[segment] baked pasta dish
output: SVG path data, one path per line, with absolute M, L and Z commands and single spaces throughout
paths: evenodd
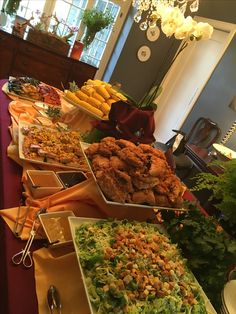
M 73 168 L 78 168 L 87 172 L 88 168 L 86 160 L 83 155 L 82 151 L 80 147 L 80 133 L 77 131 L 60 131 L 58 130 L 35 126 L 21 127 L 21 132 L 23 136 L 22 148 L 22 152 L 25 158 L 34 161 L 40 161 L 62 166 L 62 165 Z

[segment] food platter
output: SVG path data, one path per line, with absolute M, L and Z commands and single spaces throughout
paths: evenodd
M 49 135 L 51 131 L 52 132 L 60 132 L 55 129 L 45 127 L 38 125 L 30 124 L 25 122 L 21 122 L 19 125 L 19 141 L 18 145 L 19 149 L 19 156 L 22 160 L 34 163 L 36 163 L 44 165 L 48 165 L 61 168 L 75 169 L 84 171 L 88 171 L 88 167 L 86 161 L 81 152 L 81 158 L 76 163 L 74 162 L 61 163 L 52 158 L 44 156 L 40 156 L 36 154 L 33 154 L 33 157 L 29 157 L 25 155 L 24 150 L 24 141 L 28 140 L 27 136 L 24 131 L 24 130 L 33 128 L 38 131 L 42 134 L 43 131 L 46 131 Z M 82 151 L 81 150 L 80 146 L 78 146 L 78 150 Z M 30 144 L 37 145 L 36 143 L 32 143 Z M 55 147 L 58 145 L 54 144 L 53 146 Z
M 96 273 L 93 273 L 93 266 L 90 265 L 88 269 L 86 266 L 86 262 L 85 253 L 82 248 L 80 248 L 81 243 L 83 234 L 83 229 L 87 225 L 89 225 L 89 235 L 86 230 L 86 241 L 90 241 L 90 237 L 91 233 L 96 234 L 95 242 L 102 243 L 102 252 L 101 247 L 94 243 L 93 253 L 98 257 L 101 251 L 103 256 L 109 252 L 116 255 L 117 251 L 112 245 L 116 242 L 110 241 L 105 239 L 107 234 L 106 226 L 115 223 L 109 228 L 112 228 L 112 235 L 117 226 L 124 224 L 126 225 L 124 232 L 127 230 L 134 230 L 140 226 L 144 226 L 145 230 L 150 230 L 149 236 L 160 235 L 160 239 L 162 242 L 162 238 L 169 243 L 168 236 L 162 226 L 158 225 L 148 224 L 139 223 L 134 221 L 126 221 L 128 220 L 120 221 L 116 220 L 111 221 L 92 218 L 76 217 L 70 217 L 68 218 L 74 246 L 80 270 L 82 275 L 82 279 L 85 289 L 86 295 L 87 295 L 90 313 L 94 314 L 98 313 L 96 308 L 98 304 L 100 305 L 100 301 L 94 302 L 96 290 L 93 288 L 91 288 L 91 284 L 93 281 L 92 287 L 96 287 L 94 288 L 97 289 L 96 285 L 94 286 L 95 281 L 91 280 L 91 275 L 95 277 L 92 279 L 96 279 L 98 274 L 97 269 L 102 269 L 108 263 L 109 265 L 114 267 L 112 260 L 111 258 L 112 265 L 105 261 L 111 257 L 107 257 L 104 261 L 98 259 L 96 266 Z M 199 301 L 201 304 L 205 303 L 205 307 L 208 314 L 216 314 L 216 312 L 206 295 L 197 281 L 193 275 L 190 270 L 184 270 L 187 272 L 184 275 L 185 280 L 188 287 L 195 286 L 198 291 L 200 291 L 196 293 L 201 295 L 202 302 L 199 298 Z M 166 259 L 166 263 L 170 263 L 172 266 L 170 271 L 175 273 L 175 267 L 173 261 L 179 260 L 182 264 L 182 258 L 179 251 L 174 249 L 174 245 L 170 244 L 165 249 L 165 251 L 172 250 L 170 256 L 174 255 L 173 260 L 171 256 L 168 262 Z M 98 232 L 94 233 L 92 229 L 95 224 L 100 224 L 105 226 L 101 229 L 102 231 L 102 235 Z M 103 279 L 104 291 L 105 293 L 107 286 L 107 279 L 109 283 L 108 275 L 104 275 Z M 117 277 L 114 277 L 114 268 L 113 270 L 109 268 L 109 274 L 113 273 L 112 278 L 112 290 L 114 286 L 114 281 L 117 281 Z M 140 262 L 140 258 L 135 259 L 137 265 L 137 271 L 143 269 L 138 266 Z M 150 300 L 148 297 L 141 305 L 145 307 Z M 121 288 L 122 293 L 125 293 L 126 285 L 125 279 L 123 279 L 125 283 L 125 287 Z M 159 249 L 153 256 L 159 256 Z M 151 266 L 152 268 L 153 264 L 145 267 L 146 270 Z M 85 244 L 85 247 L 89 247 L 89 242 Z M 91 258 L 91 262 L 93 257 L 89 253 L 89 258 Z M 119 259 L 117 259 L 125 263 L 129 261 L 127 260 L 123 261 Z M 126 299 L 129 305 L 130 305 L 130 299 Z M 154 303 L 150 302 L 153 309 L 154 307 Z M 145 243 L 145 248 L 147 248 L 149 244 Z M 136 302 L 135 300 L 134 304 L 139 304 L 140 301 Z M 136 230 L 136 234 L 140 234 L 138 230 Z M 129 240 L 128 246 L 130 246 L 131 241 Z M 134 264 L 130 256 L 132 262 L 127 264 Z M 140 285 L 138 292 L 142 289 Z M 120 250 L 121 254 L 123 254 L 123 250 Z M 150 289 L 150 281 L 148 288 Z M 140 250 L 137 248 L 136 252 Z M 148 273 L 145 274 L 149 277 Z M 173 250 L 176 252 L 173 254 Z M 144 261 L 146 258 L 144 255 Z M 103 262 L 104 266 L 101 266 Z M 125 269 L 131 269 L 126 267 Z M 157 276 L 159 277 L 159 271 Z M 156 231 L 153 233 L 154 229 Z M 109 251 L 106 249 L 109 248 Z M 82 224 L 83 228 L 81 228 Z M 120 278 L 118 281 L 120 282 Z M 119 257 L 119 255 L 116 256 Z
M 86 160 L 91 173 L 92 173 L 93 178 L 97 185 L 98 190 L 100 193 L 105 203 L 111 205 L 118 206 L 122 206 L 134 208 L 140 208 L 153 209 L 162 210 L 181 211 L 179 212 L 187 211 L 187 209 L 183 207 L 181 208 L 176 208 L 160 206 L 157 205 L 153 206 L 143 204 L 131 203 L 124 203 L 112 201 L 108 199 L 107 198 L 104 194 L 98 182 L 94 172 L 91 166 L 91 162 L 90 161 L 86 155 L 85 151 L 89 146 L 90 144 L 84 142 L 80 142 L 81 148 L 83 153 Z
M 236 152 L 225 146 L 217 143 L 214 143 L 213 146 L 214 148 L 220 156 L 222 156 L 229 160 L 234 159 L 236 158 Z
M 9 77 L 9 80 L 2 87 L 2 91 L 7 94 L 15 97 L 33 102 L 41 102 L 48 106 L 59 107 L 59 109 L 61 105 L 60 100 L 60 95 L 57 90 L 57 89 L 51 86 L 37 80 L 31 78 L 23 77 L 16 78 L 14 77 Z M 25 83 L 24 80 L 28 80 L 37 83 Z M 17 87 L 15 85 L 13 88 L 10 84 L 18 84 Z M 11 83 L 14 82 L 17 81 L 17 83 Z M 17 93 L 16 91 L 17 88 Z M 11 90 L 10 87 L 11 86 Z
M 94 118 L 98 120 L 102 120 L 106 121 L 108 120 L 107 118 L 103 118 L 92 112 L 85 108 L 74 102 L 70 99 L 64 95 L 63 98 L 68 102 L 76 107 L 80 110 L 88 115 L 92 118 Z
M 20 99 L 29 100 L 27 101 L 35 102 L 36 100 L 29 97 L 21 96 L 13 92 L 10 92 L 8 88 L 8 82 L 7 82 L 2 86 L 2 90 L 5 94 L 10 95 L 16 97 Z

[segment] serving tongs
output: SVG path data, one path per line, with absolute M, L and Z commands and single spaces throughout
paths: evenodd
M 58 314 L 60 314 L 62 313 L 61 309 L 62 307 L 61 300 L 59 292 L 55 286 L 51 284 L 47 292 L 47 301 L 49 308 L 51 314 L 53 314 L 54 309 L 56 310 Z
M 16 237 L 20 237 L 22 233 L 26 220 L 30 210 L 30 206 L 27 207 L 25 212 L 22 217 L 22 207 L 24 206 L 24 202 L 22 198 L 19 203 L 18 209 L 17 211 L 17 215 L 14 227 L 13 232 Z

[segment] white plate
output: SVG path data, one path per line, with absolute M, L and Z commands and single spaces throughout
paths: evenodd
M 10 95 L 11 95 L 20 99 L 28 100 L 29 101 L 35 103 L 41 104 L 41 108 L 45 108 L 49 106 L 53 106 L 61 108 L 61 105 L 54 106 L 56 105 L 46 103 L 39 100 L 17 94 L 13 92 L 10 92 L 8 88 L 8 82 L 6 82 L 2 87 L 2 91 L 7 94 Z M 57 91 L 53 86 L 50 87 L 52 87 Z M 48 86 L 50 86 L 49 84 Z
M 229 159 L 235 159 L 236 157 L 236 152 L 225 146 L 220 144 L 214 143 L 213 146 L 216 151 L 225 157 Z
M 85 172 L 88 171 L 87 163 L 85 167 L 79 165 L 73 164 L 64 164 L 57 162 L 52 159 L 48 158 L 49 159 L 45 162 L 43 157 L 38 157 L 38 159 L 31 159 L 24 156 L 23 149 L 23 144 L 25 136 L 21 131 L 22 127 L 36 127 L 40 129 L 44 129 L 53 130 L 55 131 L 55 127 L 54 129 L 47 128 L 39 125 L 30 124 L 25 122 L 21 122 L 19 125 L 19 145 L 18 143 L 19 151 L 19 158 L 26 161 L 43 165 L 55 166 L 55 167 L 71 169 L 75 169 L 85 171 Z
M 89 116 L 98 120 L 103 120 L 107 121 L 109 119 L 107 118 L 103 118 L 99 116 L 85 108 L 74 102 L 70 99 L 64 95 L 63 98 L 68 102 L 73 105 L 77 107 L 82 111 L 89 115 Z
M 151 50 L 148 46 L 144 45 L 145 46 L 141 46 L 138 50 L 137 55 L 139 61 L 144 62 L 148 61 L 149 57 L 150 59 L 151 54 Z
M 149 27 L 147 30 L 146 35 L 148 40 L 152 42 L 156 41 L 159 38 L 160 34 L 160 28 L 157 26 L 153 27 Z
M 33 102 L 39 101 L 38 100 L 23 96 L 17 94 L 13 92 L 10 92 L 8 88 L 8 82 L 6 82 L 2 87 L 2 91 L 7 94 L 10 95 L 11 95 L 20 99 L 23 99 Z
M 224 288 L 222 296 L 222 299 L 224 307 L 228 312 L 230 314 L 236 314 L 236 280 L 232 280 L 228 282 L 227 282 Z
M 80 224 L 87 223 L 94 223 L 102 219 L 91 218 L 81 217 L 68 217 L 73 242 L 78 262 L 80 270 L 82 275 L 82 279 L 87 297 L 89 305 L 90 311 L 93 314 L 97 313 L 90 302 L 89 294 L 87 289 L 84 272 L 80 263 L 79 252 L 75 239 L 76 237 L 76 229 L 82 225 Z M 217 314 L 215 310 L 204 292 L 196 279 L 195 279 L 197 283 L 199 286 L 201 292 L 204 299 L 207 311 L 208 314 Z M 165 233 L 165 231 L 161 225 L 155 225 L 159 227 L 160 227 L 160 232 Z
M 187 211 L 187 209 L 183 208 L 177 208 L 163 207 L 156 205 L 153 206 L 140 204 L 132 203 L 121 203 L 108 200 L 101 189 L 98 183 L 95 175 L 91 166 L 91 164 L 85 153 L 85 149 L 89 147 L 90 144 L 84 142 L 80 142 L 81 148 L 88 165 L 95 181 L 97 185 L 99 191 L 104 201 L 108 204 L 112 205 L 116 205 L 130 207 L 136 207 L 151 209 L 165 210 L 180 211 Z

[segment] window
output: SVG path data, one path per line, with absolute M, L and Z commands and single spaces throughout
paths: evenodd
M 80 60 L 90 64 L 99 68 L 96 75 L 96 78 L 101 79 L 117 39 L 131 3 L 130 1 L 112 0 L 21 0 L 17 15 L 23 18 L 30 19 L 33 12 L 39 11 L 46 14 L 48 16 L 55 14 L 59 20 L 64 20 L 66 25 L 76 27 L 80 30 L 69 39 L 72 47 L 76 38 L 81 39 L 83 35 L 85 28 L 81 21 L 83 14 L 86 9 L 91 9 L 95 7 L 99 10 L 103 11 L 108 10 L 114 18 L 113 28 L 112 26 L 97 33 L 94 40 L 88 49 L 83 52 Z M 63 36 L 68 30 L 66 26 L 60 24 L 59 33 Z M 9 22 L 9 31 L 14 22 L 14 18 L 13 16 Z M 48 29 L 52 29 L 55 22 L 52 18 Z
M 17 16 L 18 15 L 24 18 L 28 19 L 32 16 L 32 12 L 36 12 L 37 10 L 41 12 L 43 12 L 46 1 L 47 0 L 39 0 L 41 1 L 35 0 L 21 0 L 19 8 L 17 12 Z
M 80 28 L 81 20 L 83 13 L 87 6 L 88 1 L 86 0 L 58 0 L 55 2 L 55 6 L 53 10 L 53 14 L 56 14 L 57 18 L 59 18 L 59 20 L 64 20 L 67 25 L 76 27 Z M 67 31 L 66 27 L 61 26 L 61 30 L 60 28 L 59 30 L 61 34 L 65 34 Z M 76 38 L 77 34 L 75 33 L 76 34 L 72 37 L 70 39 L 71 44 L 73 44 Z M 52 26 L 53 24 L 49 25 Z

